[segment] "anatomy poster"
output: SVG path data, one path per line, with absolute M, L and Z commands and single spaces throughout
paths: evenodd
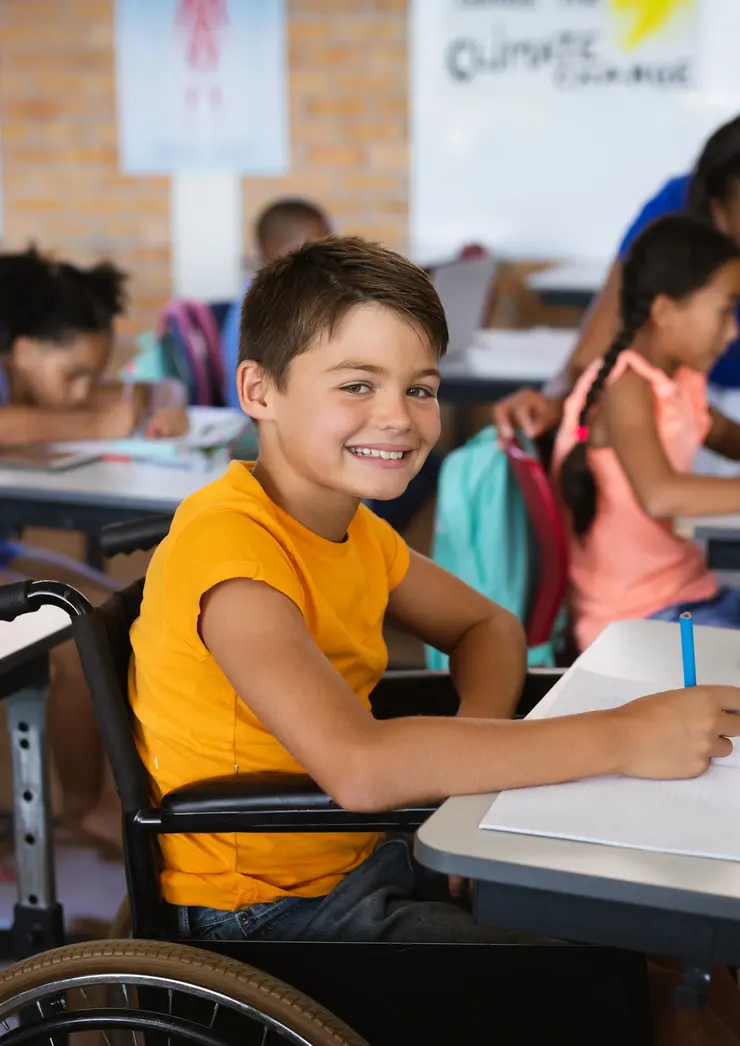
M 284 0 L 116 0 L 117 89 L 120 160 L 123 171 L 133 174 L 175 174 L 181 172 L 230 171 L 243 174 L 283 174 L 288 167 L 287 76 Z

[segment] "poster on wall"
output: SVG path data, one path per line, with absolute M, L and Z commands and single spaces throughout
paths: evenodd
M 121 168 L 128 174 L 167 174 L 217 171 L 265 175 L 283 174 L 288 166 L 287 79 L 284 0 L 116 0 L 116 34 L 119 155 Z
M 739 0 L 412 0 L 410 8 L 412 135 L 411 235 L 415 257 L 438 256 L 473 240 L 514 256 L 608 259 L 624 230 L 645 202 L 667 179 L 690 169 L 705 137 L 722 121 L 740 110 L 740 66 L 726 42 L 740 31 Z

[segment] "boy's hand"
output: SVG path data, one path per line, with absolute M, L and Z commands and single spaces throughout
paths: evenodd
M 150 438 L 176 438 L 186 434 L 189 427 L 187 411 L 180 408 L 167 408 L 154 413 L 147 424 L 146 435 Z
M 653 779 L 679 779 L 699 776 L 707 769 L 712 758 L 726 757 L 732 753 L 733 747 L 729 737 L 740 735 L 740 715 L 730 713 L 740 712 L 740 689 L 727 686 L 696 686 L 688 689 L 671 691 L 639 699 L 622 706 L 609 713 L 614 719 L 621 732 L 620 746 L 619 773 L 635 777 Z

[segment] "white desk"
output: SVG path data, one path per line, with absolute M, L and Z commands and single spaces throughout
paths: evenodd
M 10 957 L 15 959 L 65 943 L 62 910 L 57 901 L 51 832 L 51 817 L 46 758 L 45 729 L 45 703 L 48 690 L 48 653 L 70 634 L 70 620 L 65 611 L 46 605 L 11 622 L 0 621 L 0 700 L 5 702 L 11 747 L 15 849 L 18 872 L 18 900 L 10 937 Z
M 689 517 L 678 519 L 675 525 L 676 532 L 685 538 L 706 543 L 706 554 L 708 565 L 713 569 L 718 571 L 735 572 L 740 571 L 740 514 L 729 514 L 720 516 L 709 516 Z M 727 584 L 737 584 L 734 580 Z
M 537 293 L 545 304 L 585 308 L 601 289 L 607 277 L 609 264 L 599 260 L 584 260 L 576 262 L 563 263 L 532 274 L 526 281 L 527 288 Z
M 92 505 L 139 509 L 143 512 L 158 513 L 174 510 L 182 500 L 219 475 L 219 471 L 193 471 L 166 466 L 118 462 L 95 462 L 78 468 L 55 473 L 49 473 L 0 468 L 0 501 L 32 499 L 36 501 L 62 502 L 68 505 Z
M 578 330 L 546 327 L 537 327 L 523 330 L 502 330 L 492 329 L 480 330 L 476 333 L 473 343 L 463 356 L 472 375 L 507 382 L 540 384 L 549 380 L 559 372 L 568 360 L 578 337 Z
M 166 466 L 125 463 L 94 462 L 76 469 L 55 473 L 0 469 L 0 526 L 4 531 L 16 532 L 26 526 L 47 526 L 52 528 L 78 530 L 87 534 L 89 549 L 87 560 L 92 565 L 101 565 L 95 544 L 101 527 L 109 523 L 128 521 L 148 515 L 174 512 L 181 501 L 221 474 L 222 470 L 192 471 Z
M 552 328 L 537 328 L 530 330 L 501 330 L 483 329 L 476 333 L 473 345 L 464 352 L 451 354 L 440 362 L 441 380 L 439 399 L 460 406 L 492 403 L 517 390 L 523 385 L 539 387 L 557 374 L 569 356 L 577 336 L 577 331 Z M 463 443 L 468 435 L 464 416 L 459 412 L 456 443 Z
M 482 830 L 477 827 L 495 795 L 451 798 L 422 826 L 417 835 L 416 855 L 421 863 L 437 871 L 465 876 L 478 881 L 476 912 L 481 921 L 506 928 L 648 952 L 677 955 L 707 967 L 716 962 L 740 964 L 740 867 L 737 863 L 646 852 Z M 579 665 L 594 671 L 656 681 L 656 691 L 681 684 L 679 625 L 643 621 L 612 624 L 578 660 Z M 700 681 L 740 684 L 740 634 L 729 630 L 696 628 L 697 671 Z M 531 715 L 541 715 L 565 684 L 568 672 Z
M 697 540 L 709 540 L 713 539 L 740 543 L 740 514 L 729 514 L 717 516 L 708 516 L 686 517 L 676 520 L 676 531 L 687 537 L 692 537 Z

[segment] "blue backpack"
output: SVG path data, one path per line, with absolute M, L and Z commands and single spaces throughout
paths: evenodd
M 439 478 L 433 550 L 434 561 L 478 591 L 516 615 L 525 625 L 529 606 L 537 583 L 537 545 L 527 510 L 505 451 L 499 447 L 494 429 L 488 426 L 464 446 L 450 453 L 443 462 Z M 558 627 L 548 642 L 528 651 L 529 666 L 554 666 Z M 427 648 L 427 666 L 431 669 L 445 669 L 449 663 L 447 656 L 432 648 Z M 521 438 L 522 448 L 529 453 L 536 453 L 532 444 Z

